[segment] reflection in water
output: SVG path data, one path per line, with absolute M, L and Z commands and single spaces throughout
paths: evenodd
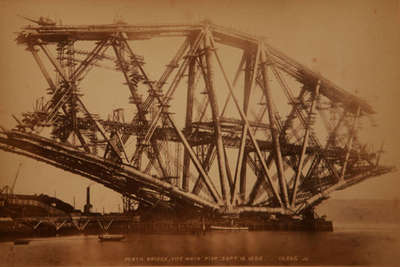
M 396 251 L 400 248 L 399 231 L 357 231 L 352 229 L 351 231 L 327 232 L 245 232 L 210 232 L 203 235 L 172 235 L 168 234 L 154 235 L 131 234 L 122 242 L 99 242 L 97 236 L 75 236 L 33 239 L 28 246 L 16 246 L 11 242 L 0 243 L 0 262 L 1 266 L 42 265 L 152 265 L 214 264 L 250 264 L 305 265 L 328 264 L 334 265 L 341 264 L 385 264 L 394 263 Z

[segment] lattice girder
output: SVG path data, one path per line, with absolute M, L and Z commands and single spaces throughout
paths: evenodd
M 343 189 L 367 178 L 390 172 L 393 168 L 379 165 L 379 152 L 367 151 L 367 147 L 358 136 L 358 124 L 375 113 L 370 105 L 356 96 L 349 93 L 273 48 L 260 38 L 205 22 L 192 25 L 127 25 L 123 24 L 67 26 L 51 25 L 24 28 L 17 38 L 17 42 L 28 47 L 49 85 L 49 100 L 34 111 L 26 113 L 13 131 L 4 130 L 0 142 L 3 150 L 22 154 L 89 178 L 125 195 L 131 196 L 144 205 L 154 205 L 161 202 L 168 206 L 212 210 L 223 214 L 253 212 L 300 214 L 307 208 L 317 204 L 335 190 Z M 106 119 L 90 112 L 84 101 L 85 88 L 81 85 L 91 69 L 100 67 L 113 70 L 122 74 L 121 78 L 130 95 L 128 100 L 135 113 L 127 115 L 132 120 L 126 120 L 123 109 L 114 110 L 113 115 Z M 144 62 L 153 60 L 136 53 L 136 42 L 170 37 L 180 37 L 181 43 L 157 81 L 152 80 Z M 233 76 L 224 63 L 224 50 L 230 47 L 241 54 Z M 92 46 L 87 52 L 78 46 L 83 42 Z M 42 128 L 51 128 L 51 136 L 45 136 Z M 51 75 L 49 68 L 55 69 L 55 75 Z M 176 103 L 175 98 L 186 100 Z

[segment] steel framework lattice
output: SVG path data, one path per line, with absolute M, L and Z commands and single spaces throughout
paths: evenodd
M 379 165 L 380 151 L 371 151 L 358 136 L 360 121 L 367 121 L 374 112 L 370 105 L 278 51 L 257 37 L 205 22 L 192 25 L 128 25 L 123 23 L 107 25 L 65 26 L 44 23 L 24 28 L 18 35 L 17 42 L 24 45 L 33 56 L 49 86 L 49 99 L 41 98 L 36 104 L 34 111 L 24 113 L 13 131 L 3 129 L 0 139 L 0 149 L 24 155 L 89 178 L 145 205 L 162 205 L 175 209 L 189 208 L 223 214 L 239 214 L 249 212 L 275 214 L 300 215 L 308 208 L 316 205 L 333 191 L 343 189 L 367 178 L 390 172 L 393 168 Z M 79 86 L 90 70 L 103 67 L 122 73 L 125 85 L 130 93 L 129 101 L 135 110 L 134 114 L 125 114 L 123 109 L 115 109 L 108 118 L 101 118 L 87 109 L 82 96 L 85 91 Z M 160 38 L 180 37 L 182 43 L 158 80 L 152 80 L 144 64 L 145 59 L 135 51 L 135 42 Z M 229 61 L 229 68 L 237 64 L 235 75 L 224 64 L 223 51 L 227 47 L 242 57 L 237 62 Z M 92 49 L 88 51 L 79 48 L 80 43 Z M 177 101 L 183 97 L 187 102 Z

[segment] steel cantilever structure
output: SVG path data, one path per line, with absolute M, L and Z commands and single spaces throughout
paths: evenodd
M 25 45 L 32 54 L 49 86 L 49 99 L 38 101 L 34 111 L 23 113 L 14 130 L 1 130 L 0 145 L 2 150 L 24 155 L 91 179 L 137 201 L 144 206 L 161 206 L 178 210 L 203 211 L 221 215 L 251 213 L 301 215 L 328 197 L 331 192 L 351 186 L 367 178 L 384 174 L 393 170 L 391 166 L 381 166 L 379 160 L 380 152 L 371 150 L 358 136 L 360 121 L 368 121 L 374 110 L 369 104 L 265 43 L 261 38 L 205 22 L 191 25 L 130 25 L 124 24 L 68 26 L 54 25 L 27 26 L 18 34 L 17 43 Z M 123 109 L 116 109 L 108 119 L 101 118 L 88 110 L 82 98 L 83 92 L 80 84 L 90 69 L 102 67 L 123 73 L 124 83 L 131 95 L 129 101 L 136 111 L 126 123 Z M 144 65 L 145 59 L 135 51 L 135 42 L 180 36 L 182 43 L 158 80 L 153 81 Z M 235 76 L 224 65 L 223 50 L 228 47 L 241 55 Z M 79 43 L 85 43 L 85 47 L 92 46 L 90 51 L 80 50 Z M 181 94 L 187 103 L 173 102 Z M 51 129 L 46 136 L 44 129 Z

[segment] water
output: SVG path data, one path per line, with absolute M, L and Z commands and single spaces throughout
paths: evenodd
M 0 243 L 0 266 L 39 266 L 124 265 L 198 265 L 203 264 L 226 265 L 230 264 L 241 265 L 367 265 L 396 264 L 400 246 L 400 230 L 396 231 L 372 228 L 366 229 L 343 228 L 332 232 L 321 232 L 317 233 L 307 232 L 210 232 L 203 235 L 149 234 L 130 234 L 123 242 L 99 242 L 97 236 L 70 236 L 32 239 L 29 245 L 22 245 L 16 246 L 11 242 Z

